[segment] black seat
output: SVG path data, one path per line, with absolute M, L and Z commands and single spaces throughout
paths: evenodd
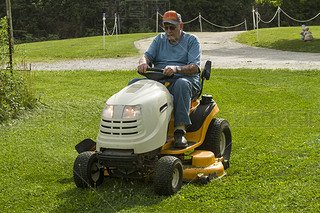
M 204 68 L 200 76 L 201 80 L 201 89 L 192 99 L 192 101 L 195 101 L 196 100 L 201 96 L 203 88 L 204 82 L 204 80 L 209 80 L 211 75 L 211 66 L 212 62 L 208 60 L 208 62 L 207 60 Z

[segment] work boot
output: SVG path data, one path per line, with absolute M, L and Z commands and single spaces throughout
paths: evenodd
M 175 129 L 174 136 L 174 141 L 175 139 L 174 146 L 176 148 L 186 148 L 188 145 L 187 141 L 185 137 L 185 133 L 186 133 L 184 130 L 178 129 L 176 131 Z

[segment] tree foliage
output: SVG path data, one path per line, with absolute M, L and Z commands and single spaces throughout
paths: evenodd
M 36 41 L 52 39 L 58 39 L 99 35 L 102 35 L 102 13 L 106 13 L 107 21 L 107 28 L 111 31 L 114 25 L 114 16 L 116 12 L 119 16 L 121 33 L 150 32 L 155 31 L 156 12 L 158 8 L 161 15 L 167 10 L 171 9 L 176 10 L 182 14 L 183 21 L 188 21 L 196 17 L 200 14 L 211 22 L 223 26 L 232 26 L 240 23 L 247 19 L 248 29 L 252 28 L 252 7 L 259 8 L 259 12 L 267 17 L 272 17 L 275 11 L 275 7 L 280 6 L 289 14 L 296 18 L 305 19 L 315 16 L 320 10 L 320 0 L 214 0 L 216 1 L 206 0 L 189 1 L 181 0 L 149 0 L 145 1 L 141 0 L 96 0 L 94 1 L 82 0 L 11 0 L 15 38 L 24 41 Z M 185 26 L 187 31 L 200 31 L 199 22 L 195 21 Z M 214 27 L 204 22 L 203 25 L 203 30 L 208 31 L 220 31 L 225 29 Z M 0 1 L 0 13 L 1 17 L 5 16 L 5 1 Z M 283 26 L 297 25 L 300 24 L 289 20 L 284 20 Z M 310 24 L 319 24 L 319 18 Z M 243 30 L 243 28 L 233 29 L 234 30 Z M 272 23 L 269 27 L 273 27 Z

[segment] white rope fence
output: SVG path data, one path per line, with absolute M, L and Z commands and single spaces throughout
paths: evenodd
M 258 12 L 258 8 L 252 8 L 253 18 L 253 27 L 255 31 L 257 28 L 257 41 L 259 41 L 259 33 L 258 35 L 259 22 L 265 23 L 266 24 L 270 24 L 277 16 L 278 14 L 278 27 L 280 27 L 280 21 L 281 23 L 280 16 L 281 12 L 290 19 L 297 22 L 304 23 L 309 22 L 315 19 L 319 16 L 320 16 L 320 11 L 318 14 L 311 18 L 306 20 L 299 20 L 294 18 L 289 15 L 279 7 L 277 9 L 274 15 L 269 21 L 265 21 L 261 18 L 261 14 Z M 203 31 L 202 26 L 202 20 L 211 25 L 215 27 L 221 28 L 224 29 L 230 29 L 238 27 L 242 25 L 244 25 L 245 29 L 246 32 L 247 30 L 247 23 L 246 19 L 242 22 L 238 24 L 231 26 L 222 26 L 214 23 L 210 21 L 205 18 L 199 12 L 199 15 L 192 19 L 188 21 L 183 22 L 185 25 L 193 22 L 197 20 L 199 21 L 200 29 L 201 33 Z M 117 14 L 115 14 L 114 19 L 114 24 L 111 34 L 108 30 L 105 22 L 106 20 L 105 13 L 103 13 L 103 47 L 105 50 L 105 35 L 113 36 L 115 32 L 118 40 L 118 31 L 117 27 L 118 25 L 118 21 Z M 158 33 L 159 29 L 159 25 L 161 29 L 162 27 L 159 23 L 159 16 L 162 17 L 164 16 L 158 12 L 160 11 L 157 10 L 156 17 L 156 32 Z
M 104 12 L 103 15 L 103 49 L 105 49 L 105 37 L 107 32 L 107 35 L 112 36 L 113 36 L 116 31 L 116 36 L 118 41 L 118 33 L 117 24 L 118 26 L 117 22 L 118 20 L 117 18 L 117 14 L 115 14 L 114 23 L 113 29 L 111 35 L 109 32 L 106 25 L 106 17 Z
M 261 16 L 258 12 L 259 20 L 259 21 L 264 22 L 262 23 L 268 24 L 272 22 L 275 18 L 279 12 L 280 8 L 279 6 L 278 8 L 273 17 L 273 19 L 272 17 L 270 21 L 265 21 L 261 19 Z
M 254 6 L 252 10 L 253 16 L 253 24 L 254 30 L 257 29 L 257 42 L 259 42 L 259 30 L 258 32 L 259 27 L 259 23 L 260 21 L 263 23 L 268 24 L 272 22 L 276 17 L 278 14 L 278 27 L 280 27 L 281 20 L 280 19 L 280 14 L 281 12 L 285 15 L 290 19 L 297 22 L 304 23 L 311 21 L 317 18 L 320 14 L 320 12 L 315 16 L 309 19 L 305 20 L 300 20 L 293 18 L 290 16 L 284 11 L 279 7 L 277 9 L 274 15 L 271 19 L 270 21 L 265 21 L 261 19 L 261 15 L 258 11 L 258 8 L 254 9 Z
M 294 21 L 302 23 L 309 22 L 317 18 L 320 14 L 320 12 L 315 16 L 314 17 L 307 20 L 300 20 L 293 18 L 286 13 L 279 7 L 279 11 L 280 13 L 280 9 L 282 13 L 286 15 L 286 16 Z
M 266 24 L 268 24 L 272 22 L 276 17 L 278 14 L 278 27 L 280 27 L 280 16 L 281 12 L 290 19 L 296 22 L 304 23 L 309 22 L 315 19 L 319 16 L 320 16 L 320 11 L 318 14 L 311 18 L 306 20 L 299 20 L 294 18 L 287 14 L 284 10 L 279 7 L 278 7 L 274 15 L 271 19 L 270 21 L 266 21 L 262 20 L 261 15 L 258 11 L 258 9 L 257 8 L 252 10 L 254 16 L 255 13 L 258 17 L 258 21 L 257 23 L 261 21 L 262 22 Z M 254 27 L 256 27 L 256 24 L 254 24 Z M 254 19 L 255 21 L 255 18 Z
M 203 20 L 209 24 L 216 27 L 225 29 L 229 29 L 238 27 L 242 25 L 246 26 L 245 27 L 245 31 L 247 31 L 247 24 L 246 19 L 242 22 L 236 25 L 232 26 L 223 26 L 216 24 L 215 24 L 211 22 L 205 18 L 199 13 L 200 14 L 191 20 L 183 22 L 184 25 L 189 24 L 197 20 L 199 21 L 200 29 L 201 32 L 203 32 L 202 27 L 202 20 Z M 158 33 L 159 22 L 157 17 L 156 22 L 156 32 Z M 157 10 L 157 16 L 163 17 L 163 15 L 161 15 Z M 160 27 L 162 27 L 161 24 Z

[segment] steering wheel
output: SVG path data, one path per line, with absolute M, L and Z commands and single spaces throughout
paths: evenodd
M 163 69 L 158 68 L 154 68 L 149 67 L 146 71 L 148 72 L 144 73 L 138 73 L 144 76 L 149 79 L 157 81 L 167 79 L 173 77 L 173 74 L 172 76 L 168 76 L 163 74 Z

